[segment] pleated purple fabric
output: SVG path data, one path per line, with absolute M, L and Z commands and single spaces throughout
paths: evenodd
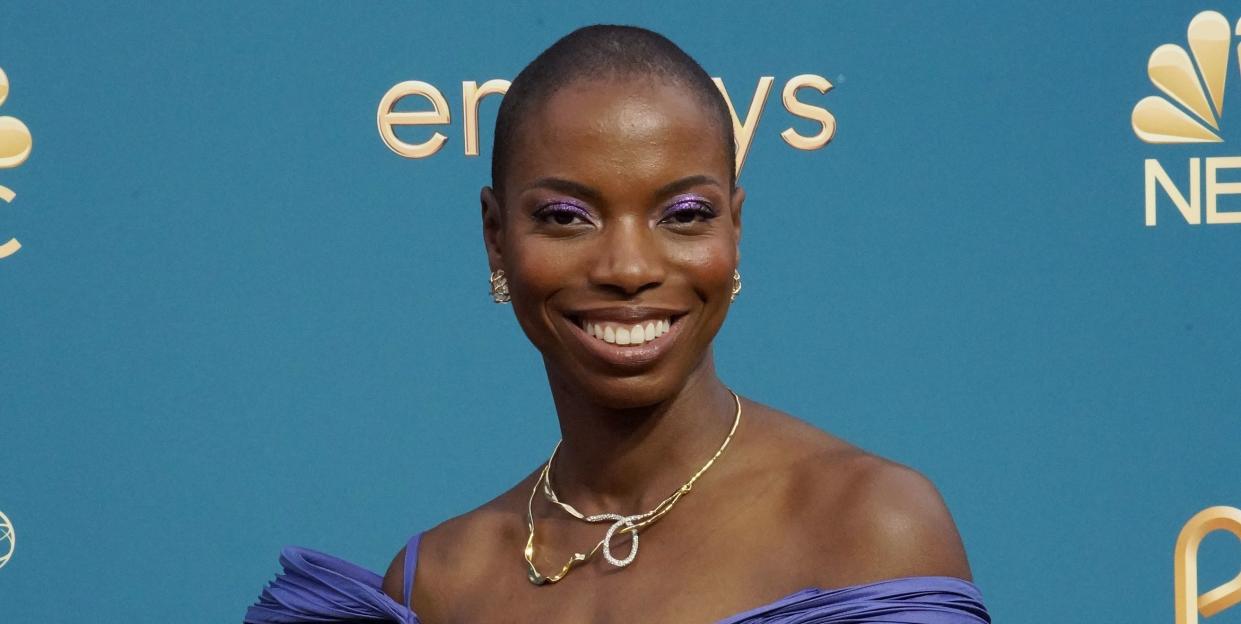
M 990 624 L 991 620 L 977 586 L 962 579 L 940 576 L 919 576 L 894 579 L 828 590 L 808 588 L 775 601 L 726 618 L 716 624 Z M 407 544 L 404 564 L 405 604 L 399 604 L 382 592 L 380 575 L 333 556 L 300 547 L 286 547 L 279 558 L 284 570 L 263 591 L 258 602 L 247 609 L 244 624 L 270 624 L 386 622 L 402 624 L 422 624 L 408 606 L 421 533 L 415 534 Z
M 421 624 L 416 616 L 406 607 L 395 602 L 381 590 L 382 576 L 354 564 L 327 554 L 304 548 L 290 546 L 283 549 L 280 558 L 283 570 L 262 592 L 257 603 L 248 608 L 244 620 L 246 624 L 348 623 L 371 622 L 391 622 L 403 624 Z
M 920 576 L 892 579 L 829 590 L 813 588 L 803 590 L 776 601 L 722 620 L 719 624 L 990 624 L 991 620 L 976 585 L 962 579 L 939 576 Z

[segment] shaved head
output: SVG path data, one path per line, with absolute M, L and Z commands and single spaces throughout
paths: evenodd
M 644 28 L 619 25 L 593 25 L 580 28 L 561 38 L 537 57 L 518 74 L 503 98 L 497 115 L 492 154 L 492 188 L 503 203 L 505 176 L 519 142 L 519 133 L 525 120 L 554 94 L 570 84 L 624 80 L 658 81 L 684 88 L 686 95 L 696 100 L 717 131 L 713 137 L 730 164 L 735 161 L 735 145 L 731 114 L 722 95 L 706 71 L 691 57 L 666 37 Z M 730 167 L 730 187 L 736 184 L 734 168 Z

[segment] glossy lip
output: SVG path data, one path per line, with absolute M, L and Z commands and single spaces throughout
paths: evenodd
M 673 348 L 684 324 L 683 320 L 689 313 L 666 313 L 671 317 L 669 331 L 651 342 L 647 342 L 639 346 L 622 346 L 611 344 L 590 335 L 583 329 L 577 319 L 581 318 L 576 314 L 566 315 L 562 313 L 561 317 L 570 328 L 570 332 L 588 353 L 620 369 L 639 369 L 649 366 Z M 584 311 L 580 314 L 585 315 L 589 313 Z

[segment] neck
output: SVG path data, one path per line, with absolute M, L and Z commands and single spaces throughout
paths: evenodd
M 714 455 L 727 436 L 736 416 L 736 405 L 730 392 L 716 376 L 710 352 L 677 393 L 653 405 L 620 409 L 599 405 L 548 372 L 560 424 L 562 442 L 555 458 L 551 478 L 558 495 L 587 515 L 606 512 L 632 514 L 646 511 L 682 485 Z

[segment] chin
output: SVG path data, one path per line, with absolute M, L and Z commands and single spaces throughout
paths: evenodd
M 711 353 L 710 342 L 703 346 L 701 342 L 701 317 L 697 311 L 672 316 L 672 321 L 666 332 L 638 347 L 609 344 L 587 332 L 580 319 L 569 316 L 553 316 L 548 330 L 531 339 L 543 354 L 550 381 L 578 399 L 609 409 L 628 409 L 645 407 L 665 402 L 677 396 L 705 365 L 710 368 Z
M 578 370 L 576 374 L 569 376 L 562 376 L 562 380 L 574 395 L 591 403 L 611 409 L 633 409 L 657 404 L 673 398 L 685 385 L 686 377 L 653 370 L 645 374 L 622 376 L 610 376 L 598 372 Z

